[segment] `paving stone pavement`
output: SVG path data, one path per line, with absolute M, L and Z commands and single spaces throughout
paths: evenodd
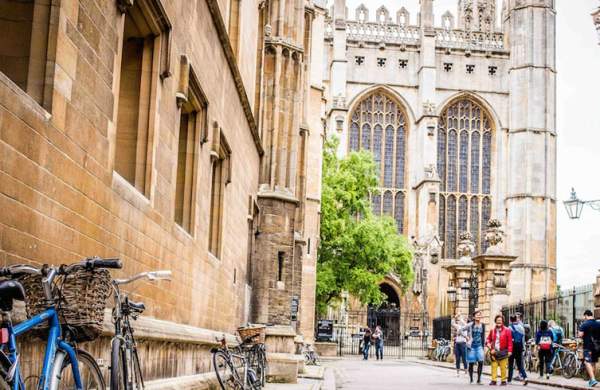
M 370 361 L 366 362 L 356 359 L 344 359 L 325 363 L 329 368 L 334 370 L 336 374 L 336 384 L 338 389 L 347 390 L 396 390 L 400 389 L 413 390 L 458 390 L 484 388 L 488 388 L 489 377 L 485 376 L 481 380 L 485 386 L 469 385 L 466 374 L 457 378 L 455 372 L 446 368 L 423 364 L 415 361 L 399 360 Z M 530 384 L 524 389 L 531 390 L 548 390 L 550 387 L 540 385 Z M 524 388 L 521 383 L 506 386 L 507 389 L 514 388 Z

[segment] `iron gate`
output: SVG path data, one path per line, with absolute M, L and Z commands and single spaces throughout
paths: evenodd
M 378 325 L 382 327 L 384 338 L 383 354 L 385 358 L 401 359 L 406 358 L 421 358 L 427 355 L 430 338 L 428 327 L 428 317 L 426 313 L 402 313 L 395 311 L 370 309 L 368 313 L 368 321 L 369 327 L 373 329 Z M 363 339 L 364 331 L 353 333 L 340 328 L 336 336 L 337 347 L 339 356 L 361 356 L 363 352 Z M 375 357 L 375 348 L 372 344 L 369 351 L 369 357 Z

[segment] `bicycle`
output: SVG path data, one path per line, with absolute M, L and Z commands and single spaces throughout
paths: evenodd
M 578 375 L 582 377 L 587 380 L 588 376 L 587 371 L 585 367 L 583 355 L 583 350 L 579 348 L 580 344 L 579 341 L 576 350 L 569 350 L 563 361 L 563 370 L 562 374 L 566 379 L 570 379 Z
M 560 344 L 554 343 L 553 344 L 554 351 L 553 356 L 551 363 L 552 373 L 553 373 L 557 370 L 563 373 L 564 369 L 564 359 L 572 351 Z
M 95 257 L 70 265 L 53 266 L 45 265 L 39 269 L 28 265 L 16 265 L 0 268 L 0 276 L 8 278 L 0 282 L 0 313 L 2 317 L 0 355 L 0 390 L 25 390 L 25 385 L 20 366 L 17 337 L 29 332 L 45 333 L 46 345 L 42 369 L 37 386 L 41 390 L 60 390 L 64 389 L 91 390 L 105 389 L 103 377 L 99 367 L 94 358 L 87 352 L 77 347 L 77 342 L 91 340 L 99 336 L 102 326 L 105 302 L 110 292 L 110 276 L 106 268 L 122 268 L 122 263 L 117 259 L 103 259 Z M 29 319 L 13 326 L 11 317 L 14 301 L 25 301 Z M 81 297 L 86 295 L 95 300 L 96 305 L 84 307 Z M 76 310 L 85 310 L 92 313 L 87 317 Z
M 320 360 L 319 356 L 312 345 L 306 343 L 303 347 L 302 351 L 304 355 L 306 365 L 312 365 L 319 366 L 320 364 Z
M 525 350 L 523 356 L 525 368 L 528 372 L 535 372 L 537 369 L 537 358 L 534 353 L 535 345 L 535 339 L 531 339 L 525 343 Z
M 437 346 L 434 355 L 434 360 L 441 361 L 446 361 L 451 352 L 450 341 L 442 338 L 435 341 L 437 341 Z
M 220 343 L 220 347 L 211 349 L 213 356 L 213 365 L 217 378 L 222 390 L 260 390 L 262 386 L 261 381 L 257 374 L 251 366 L 248 358 L 244 352 L 238 347 L 238 351 L 232 352 L 228 347 L 224 336 L 221 340 L 217 339 Z M 242 376 L 240 377 L 239 369 L 242 368 Z
M 130 320 L 135 320 L 142 314 L 145 309 L 145 305 L 141 302 L 134 302 L 129 299 L 128 295 L 123 295 L 120 290 L 120 286 L 145 278 L 151 281 L 169 279 L 171 275 L 171 271 L 155 271 L 151 272 L 143 272 L 127 279 L 116 279 L 112 280 L 112 286 L 114 294 L 114 307 L 112 313 L 115 335 L 111 343 L 110 390 L 139 390 L 144 389 L 144 382 L 134 334 Z

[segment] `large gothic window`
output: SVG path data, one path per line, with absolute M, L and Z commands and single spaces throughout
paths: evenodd
M 399 102 L 382 92 L 376 92 L 369 95 L 360 102 L 350 116 L 349 135 L 349 151 L 369 150 L 373 155 L 380 183 L 380 193 L 372 196 L 371 201 L 373 212 L 377 215 L 385 214 L 394 217 L 399 233 L 405 233 L 404 213 L 406 196 L 405 181 L 405 168 L 407 128 L 405 111 Z
M 443 112 L 439 121 L 437 151 L 437 169 L 441 180 L 439 210 L 439 236 L 444 242 L 444 258 L 456 258 L 456 249 L 459 233 L 470 230 L 479 253 L 485 249 L 482 233 L 491 215 L 491 176 L 492 122 L 490 116 L 481 105 L 467 98 L 453 101 Z

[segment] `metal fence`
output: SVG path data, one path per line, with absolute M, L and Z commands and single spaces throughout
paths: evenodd
M 411 358 L 422 358 L 427 355 L 429 343 L 429 336 L 412 336 L 408 335 L 398 339 L 384 340 L 383 347 L 383 354 L 384 358 L 398 359 Z M 338 348 L 338 356 L 362 356 L 364 346 L 362 335 L 358 334 L 352 334 L 354 335 L 338 336 L 337 340 Z M 369 349 L 369 357 L 375 357 L 376 348 L 372 344 Z
M 533 336 L 538 329 L 540 320 L 553 320 L 563 328 L 565 332 L 565 337 L 570 338 L 576 337 L 579 325 L 582 321 L 583 312 L 588 309 L 592 310 L 594 307 L 594 296 L 593 285 L 587 285 L 568 290 L 564 290 L 554 296 L 541 298 L 537 300 L 529 301 L 503 307 L 502 312 L 506 322 L 509 320 L 509 316 L 517 312 L 523 314 L 523 322 L 531 326 Z
M 432 333 L 433 339 L 442 339 L 451 340 L 451 316 L 445 316 L 443 317 L 438 317 L 433 320 L 433 329 Z

